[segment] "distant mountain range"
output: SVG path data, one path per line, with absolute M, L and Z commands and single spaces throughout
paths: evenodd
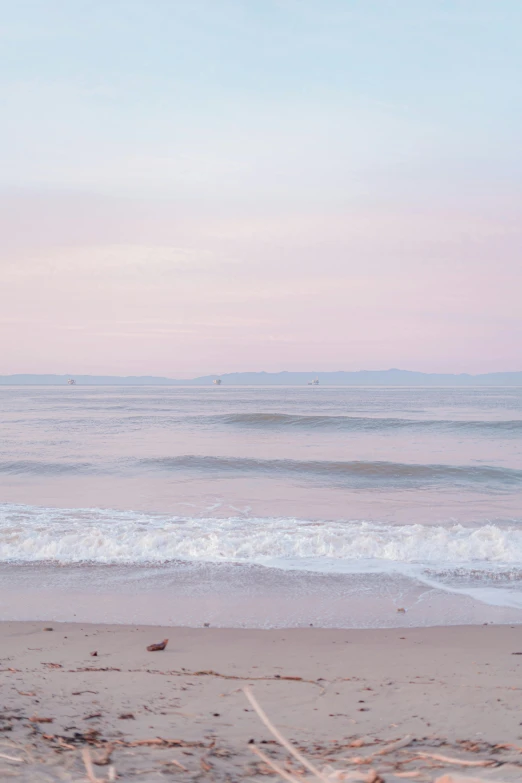
M 162 377 L 148 376 L 134 376 L 50 375 L 22 374 L 6 376 L 0 376 L 0 385 L 67 385 L 68 379 L 74 377 L 77 385 L 160 386 L 205 386 L 212 385 L 214 380 L 219 377 L 224 385 L 251 386 L 304 386 L 317 377 L 320 385 L 345 386 L 482 386 L 522 386 L 522 372 L 500 372 L 475 375 L 465 374 L 446 374 L 426 373 L 394 369 L 384 371 L 290 372 L 269 373 L 265 372 L 248 372 L 228 373 L 220 376 L 210 375 L 180 380 Z

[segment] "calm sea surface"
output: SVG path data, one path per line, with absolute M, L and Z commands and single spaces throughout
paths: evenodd
M 78 387 L 0 387 L 0 610 L 3 617 L 107 620 L 199 624 L 205 620 L 224 625 L 290 625 L 309 624 L 356 626 L 496 621 L 513 622 L 522 618 L 522 388 L 463 389 L 226 387 L 194 388 Z

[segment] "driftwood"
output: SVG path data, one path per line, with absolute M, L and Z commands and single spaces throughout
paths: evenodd
M 28 720 L 32 723 L 51 723 L 55 720 L 51 717 L 40 717 L 36 715 L 32 715 Z
M 161 651 L 165 649 L 168 643 L 168 639 L 164 639 L 162 642 L 149 645 L 146 649 L 151 652 L 154 651 Z
M 164 762 L 166 766 L 171 765 L 175 766 L 181 770 L 187 772 L 188 768 L 181 763 L 181 762 L 176 759 L 171 759 L 170 761 L 166 762 Z
M 352 764 L 363 765 L 371 763 L 378 757 L 385 755 L 406 747 L 413 741 L 413 737 L 407 735 L 406 737 L 388 744 L 366 757 L 359 756 L 353 757 L 345 757 L 338 759 Z M 361 747 L 364 743 L 356 741 L 350 744 L 351 747 Z
M 488 779 L 456 775 L 452 774 L 446 774 L 441 777 L 437 778 L 433 783 L 502 783 L 504 782 L 498 779 Z
M 2 753 L 0 753 L 0 758 L 8 760 L 12 762 L 16 762 L 20 763 L 23 762 L 23 759 L 19 757 L 10 756 L 6 754 Z
M 88 748 L 84 748 L 82 751 L 82 758 L 85 768 L 87 778 L 90 783 L 104 783 L 107 781 L 114 781 L 116 778 L 116 773 L 114 767 L 109 767 L 108 777 L 101 779 L 95 776 L 93 765 L 93 762 Z
M 271 722 L 249 689 L 245 687 L 244 692 L 248 700 L 258 715 L 261 720 L 269 729 L 278 742 L 290 752 L 299 763 L 307 769 L 319 779 L 325 783 L 327 782 L 327 778 L 287 740 Z
M 497 763 L 495 760 L 488 759 L 484 760 L 468 760 L 453 758 L 434 753 L 422 752 L 418 752 L 417 757 L 431 759 L 448 764 L 473 767 L 482 767 L 491 766 Z
M 147 746 L 174 747 L 179 747 L 204 748 L 208 746 L 204 742 L 194 741 L 194 742 L 176 739 L 152 738 L 150 739 L 137 740 L 129 742 L 124 742 L 118 741 L 118 744 L 122 744 L 128 747 Z
M 405 737 L 397 741 L 390 743 L 382 748 L 376 751 L 372 756 L 373 757 L 385 755 L 399 749 L 401 749 L 409 745 L 413 740 L 412 735 L 408 735 Z
M 261 720 L 277 740 L 299 763 L 303 767 L 311 772 L 314 777 L 302 777 L 304 771 L 284 768 L 253 744 L 249 744 L 251 751 L 263 761 L 266 766 L 289 783 L 300 783 L 304 780 L 308 783 L 344 783 L 350 781 L 361 783 L 385 783 L 377 769 L 370 769 L 366 771 L 354 771 L 326 766 L 319 770 L 289 742 L 271 722 L 249 689 L 244 687 L 244 693 Z M 399 769 L 403 764 L 422 759 L 431 759 L 446 764 L 480 767 L 496 765 L 500 761 L 495 759 L 468 760 L 445 756 L 441 754 L 418 751 L 416 755 L 396 761 L 393 777 L 410 779 L 426 776 L 426 768 L 411 770 Z M 343 759 L 358 764 L 366 764 L 385 755 L 404 748 L 415 740 L 410 735 L 387 744 L 366 758 Z M 450 773 L 437 778 L 433 783 L 507 783 L 499 779 L 489 779 L 457 775 Z M 363 741 L 357 740 L 350 745 L 356 746 Z
M 93 763 L 98 766 L 105 766 L 111 764 L 111 757 L 114 747 L 113 743 L 109 743 L 105 748 L 104 753 L 96 758 L 92 759 Z
M 87 779 L 92 783 L 101 783 L 100 779 L 95 776 L 91 758 L 88 748 L 84 748 L 82 751 L 82 757 L 86 771 Z

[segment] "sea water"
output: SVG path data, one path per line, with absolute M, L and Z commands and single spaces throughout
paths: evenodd
M 519 622 L 522 617 L 522 388 L 221 387 L 0 387 L 0 616 L 4 619 L 39 619 L 263 626 L 315 625 L 353 627 L 488 622 Z

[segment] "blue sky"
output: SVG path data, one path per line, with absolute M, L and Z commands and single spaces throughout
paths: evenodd
M 212 187 L 221 186 L 230 198 L 279 196 L 277 177 L 293 179 L 283 183 L 283 198 L 304 198 L 299 192 L 308 181 L 315 191 L 306 195 L 310 200 L 342 203 L 353 194 L 364 195 L 391 175 L 397 188 L 412 192 L 418 175 L 433 176 L 439 189 L 443 177 L 474 181 L 479 169 L 493 179 L 520 176 L 522 57 L 518 35 L 522 25 L 522 5 L 517 2 L 402 2 L 279 0 L 157 0 L 21 2 L 5 4 L 3 13 L 1 87 L 5 112 L 1 135 L 5 184 L 89 189 L 114 193 L 136 193 L 213 198 Z
M 75 313 L 57 317 L 54 295 L 31 326 L 25 317 L 26 346 L 2 371 L 61 366 L 75 345 L 81 369 L 184 373 L 208 369 L 211 358 L 223 369 L 284 369 L 293 363 L 331 369 L 404 363 L 423 369 L 520 369 L 520 320 L 510 293 L 520 282 L 517 254 L 521 164 L 522 4 L 513 0 L 396 0 L 88 0 L 2 2 L 0 29 L 0 189 L 5 219 L 1 267 L 10 308 L 4 328 L 20 330 L 22 302 L 35 298 L 51 265 L 62 301 L 75 301 Z M 102 296 L 105 256 L 118 268 L 110 285 L 122 311 L 112 324 L 96 325 L 89 314 L 107 305 Z M 356 325 L 344 319 L 340 301 L 334 325 L 328 318 L 341 289 L 349 308 L 352 300 L 369 343 L 352 336 Z M 318 290 L 329 327 L 313 342 L 306 315 Z M 140 257 L 144 286 L 153 290 L 147 311 L 127 282 Z M 218 340 L 197 309 L 202 301 L 213 325 L 231 319 L 230 327 L 210 350 L 206 343 Z M 166 284 L 184 317 L 174 321 L 161 297 Z M 447 302 L 454 285 L 467 285 L 472 304 Z M 365 307 L 358 292 L 362 265 L 372 271 Z M 419 301 L 432 289 L 440 296 L 431 314 L 419 309 Z M 44 324 L 49 331 L 44 356 L 31 346 Z M 264 303 L 247 302 L 252 288 L 268 291 Z M 346 334 L 344 342 L 328 345 L 331 326 Z M 447 323 L 452 321 L 456 342 L 445 353 L 440 342 L 450 340 Z M 157 315 L 168 342 L 149 330 Z M 395 302 L 397 308 L 380 313 L 374 302 Z M 133 340 L 117 323 L 133 319 Z M 84 325 L 85 335 L 65 340 L 63 335 Z M 176 354 L 176 367 L 162 358 L 168 350 Z M 288 308 L 273 307 L 284 291 Z M 110 333 L 112 342 L 100 349 L 99 340 Z M 222 285 L 221 299 L 212 303 L 216 286 Z M 84 302 L 74 293 L 81 278 Z M 411 343 L 412 329 L 425 338 Z

